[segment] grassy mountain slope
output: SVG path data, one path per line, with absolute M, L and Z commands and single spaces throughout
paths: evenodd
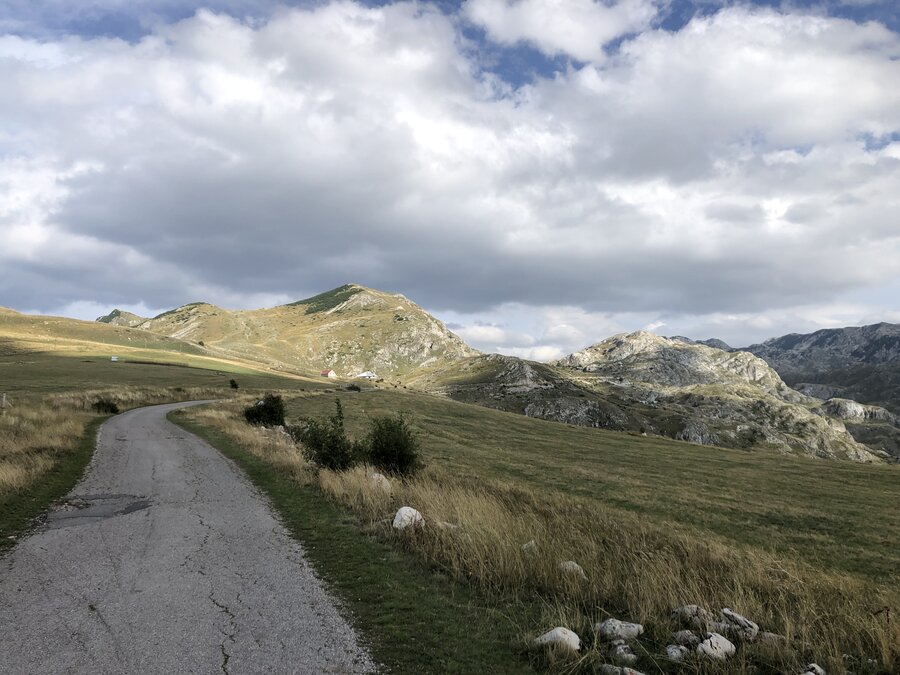
M 435 368 L 478 353 L 451 332 L 439 321 L 402 295 L 382 292 L 356 285 L 347 285 L 298 302 L 272 308 L 232 312 L 203 302 L 186 305 L 143 322 L 139 327 L 146 331 L 197 343 L 201 342 L 214 353 L 263 361 L 279 369 L 315 372 L 325 369 L 334 369 L 340 377 L 350 377 L 364 371 L 372 371 L 381 377 L 399 379 L 424 369 Z

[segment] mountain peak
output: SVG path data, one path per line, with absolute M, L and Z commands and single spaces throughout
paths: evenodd
M 109 314 L 99 317 L 95 320 L 96 322 L 129 327 L 135 327 L 147 320 L 135 314 L 117 308 L 112 310 Z

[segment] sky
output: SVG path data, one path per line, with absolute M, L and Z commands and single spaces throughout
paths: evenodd
M 0 304 L 20 311 L 92 319 L 116 307 L 147 316 L 196 300 L 238 310 L 287 303 L 349 282 L 402 293 L 432 312 L 476 348 L 541 360 L 557 358 L 615 333 L 643 329 L 743 346 L 785 333 L 900 319 L 900 2 L 872 0 L 473 0 L 436 2 L 103 0 L 0 0 Z

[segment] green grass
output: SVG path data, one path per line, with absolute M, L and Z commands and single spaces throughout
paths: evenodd
M 375 659 L 395 673 L 532 673 L 516 644 L 517 624 L 522 618 L 523 607 L 514 618 L 494 608 L 471 587 L 453 581 L 439 571 L 426 569 L 411 555 L 399 548 L 364 532 L 358 519 L 330 500 L 315 486 L 302 486 L 258 458 L 238 447 L 220 432 L 187 421 L 175 412 L 169 419 L 204 438 L 239 465 L 270 500 L 291 534 L 302 542 L 309 560 L 350 611 L 354 626 L 361 632 Z
M 18 538 L 32 524 L 33 520 L 44 512 L 52 503 L 66 495 L 77 483 L 93 455 L 98 428 L 108 417 L 99 417 L 92 420 L 86 425 L 84 433 L 73 451 L 55 453 L 55 466 L 42 476 L 41 480 L 26 489 L 6 495 L 0 495 L 0 552 L 14 545 L 16 540 L 9 537 Z
M 369 416 L 404 412 L 421 435 L 425 461 L 463 479 L 490 480 L 542 494 L 557 493 L 580 498 L 715 537 L 728 543 L 746 545 L 803 561 L 823 569 L 837 570 L 880 582 L 897 582 L 900 563 L 900 513 L 895 505 L 900 494 L 900 467 L 809 459 L 700 446 L 665 439 L 570 426 L 398 390 L 384 390 L 359 393 L 340 392 L 349 433 L 362 435 Z M 290 424 L 298 417 L 323 417 L 333 413 L 334 395 L 288 399 L 287 410 Z
M 289 306 L 298 306 L 302 305 L 306 306 L 306 314 L 312 314 L 326 311 L 335 307 L 347 300 L 355 294 L 360 292 L 360 289 L 350 285 L 344 285 L 335 289 L 289 304 Z

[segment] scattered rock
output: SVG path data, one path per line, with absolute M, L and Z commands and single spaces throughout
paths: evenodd
M 397 530 L 403 530 L 412 527 L 419 527 L 424 525 L 424 519 L 419 511 L 411 507 L 405 506 L 399 509 L 396 514 L 392 524 L 393 528 Z
M 728 627 L 727 633 L 739 636 L 744 640 L 751 641 L 755 639 L 759 632 L 759 626 L 754 622 L 728 608 L 724 608 L 721 612 Z
M 715 622 L 715 616 L 707 610 L 697 605 L 686 605 L 675 609 L 672 613 L 672 618 L 677 620 L 684 624 L 700 629 L 706 629 L 707 625 Z
M 636 664 L 638 660 L 638 656 L 634 654 L 630 646 L 626 644 L 618 644 L 610 652 L 611 659 L 617 664 L 627 666 L 631 666 Z
M 641 624 L 621 621 L 613 618 L 610 618 L 594 626 L 594 631 L 604 640 L 609 641 L 622 639 L 623 640 L 635 639 L 645 631 Z
M 777 647 L 786 644 L 787 640 L 784 636 L 770 632 L 760 632 L 757 636 L 756 640 L 759 644 L 772 647 Z
M 706 634 L 706 638 L 697 648 L 697 653 L 712 659 L 722 661 L 734 655 L 736 650 L 735 645 L 726 638 L 720 634 L 713 632 Z
M 559 563 L 559 569 L 568 574 L 579 577 L 586 580 L 587 576 L 581 566 L 574 561 L 570 560 Z
M 684 660 L 689 653 L 689 649 L 683 645 L 677 644 L 673 644 L 666 647 L 666 655 L 669 660 L 680 662 Z
M 532 555 L 536 554 L 537 550 L 537 546 L 536 541 L 533 539 L 524 544 L 521 548 L 523 552 L 527 554 Z
M 826 671 L 822 667 L 815 663 L 811 663 L 806 665 L 804 669 L 800 675 L 826 675 Z
M 600 665 L 600 671 L 601 675 L 643 675 L 643 674 L 629 667 L 623 667 L 606 664 Z
M 580 649 L 580 638 L 572 631 L 564 627 L 557 627 L 535 639 L 535 644 L 541 646 L 547 646 L 558 647 L 576 652 Z
M 673 638 L 678 645 L 685 646 L 691 648 L 695 647 L 700 644 L 702 640 L 701 637 L 692 631 L 688 630 L 682 630 L 673 633 Z
M 392 491 L 392 486 L 390 480 L 382 474 L 377 472 L 372 474 L 369 478 L 370 485 L 374 488 L 379 489 L 389 495 Z

